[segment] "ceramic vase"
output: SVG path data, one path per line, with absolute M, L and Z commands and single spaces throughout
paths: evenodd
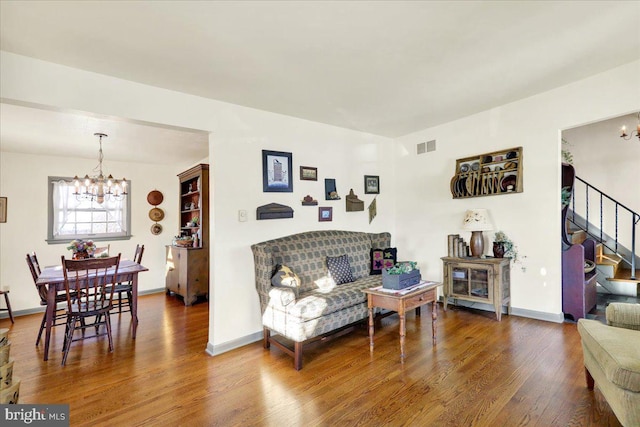
M 493 245 L 493 253 L 495 258 L 502 258 L 504 257 L 505 249 L 503 242 L 494 242 Z

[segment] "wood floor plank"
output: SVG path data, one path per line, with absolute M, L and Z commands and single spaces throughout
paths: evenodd
M 376 329 L 374 351 L 370 351 L 366 326 L 327 342 L 316 342 L 305 348 L 304 369 L 295 372 L 292 359 L 276 347 L 265 351 L 259 341 L 212 358 L 204 352 L 208 337 L 208 303 L 186 307 L 177 299 L 158 294 L 139 298 L 140 323 L 136 340 L 131 340 L 130 313 L 112 315 L 115 351 L 109 354 L 105 339 L 73 343 L 66 366 L 60 367 L 63 329 L 54 329 L 49 362 L 42 361 L 43 344 L 34 346 L 41 315 L 20 316 L 13 326 L 2 318 L 0 327 L 10 327 L 15 376 L 21 378 L 21 403 L 69 403 L 72 426 L 325 426 L 433 425 L 438 426 L 620 426 L 598 389 L 590 392 L 585 385 L 580 340 L 574 323 L 558 324 L 505 315 L 499 323 L 492 313 L 454 307 L 439 313 L 436 346 L 431 343 L 431 316 L 407 315 L 406 361 L 399 361 L 398 315 L 387 316 Z

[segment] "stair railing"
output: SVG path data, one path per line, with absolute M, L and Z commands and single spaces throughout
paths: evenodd
M 631 255 L 629 260 L 622 256 L 624 262 L 630 265 L 631 273 L 630 279 L 636 280 L 636 227 L 640 220 L 640 215 L 579 177 L 575 176 L 576 184 L 578 181 L 584 184 L 584 197 L 585 227 L 578 223 L 575 218 L 576 214 L 576 186 L 574 184 L 572 202 L 572 213 L 571 222 L 583 230 L 588 234 L 599 240 L 604 246 L 618 255 L 619 243 L 620 210 L 630 215 L 631 223 Z M 605 202 L 613 204 L 614 210 L 614 222 L 615 226 L 614 235 L 614 243 L 613 247 L 609 246 L 605 241 L 605 234 L 611 235 L 605 232 L 604 211 Z M 599 222 L 599 230 L 589 230 L 593 226 L 590 220 L 590 190 L 596 193 L 599 207 L 598 218 L 595 220 Z

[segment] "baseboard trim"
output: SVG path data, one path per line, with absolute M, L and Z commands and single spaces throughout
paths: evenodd
M 252 343 L 262 340 L 263 336 L 262 330 L 252 334 L 217 345 L 214 346 L 211 342 L 208 342 L 206 347 L 205 352 L 211 356 L 215 356 L 229 351 Z
M 556 323 L 564 323 L 564 313 L 556 313 L 558 314 L 537 311 L 513 307 L 511 309 L 511 315 Z M 456 304 L 448 304 L 487 311 L 494 312 L 494 305 L 477 302 L 473 302 L 461 300 L 458 300 Z M 507 315 L 507 309 L 503 306 L 502 313 Z

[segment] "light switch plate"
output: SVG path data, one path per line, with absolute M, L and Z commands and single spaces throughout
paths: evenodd
M 238 213 L 238 221 L 241 222 L 246 222 L 247 220 L 247 211 L 245 210 L 239 210 Z

